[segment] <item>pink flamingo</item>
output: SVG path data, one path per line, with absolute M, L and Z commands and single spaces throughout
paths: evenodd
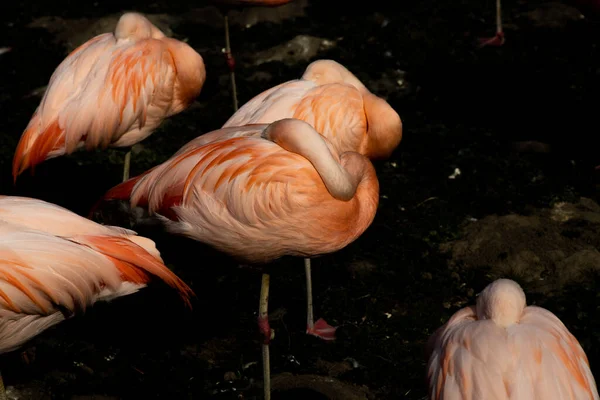
M 186 304 L 190 306 L 191 289 L 165 266 L 153 241 L 122 228 L 100 225 L 59 206 L 32 198 L 0 196 L 0 354 L 15 350 L 38 334 L 72 316 L 83 312 L 97 301 L 107 301 L 136 292 L 147 285 L 152 276 L 159 278 L 179 292 Z M 5 396 L 3 383 L 0 374 L 0 397 Z
M 130 199 L 131 207 L 144 206 L 164 222 L 169 231 L 203 242 L 245 263 L 267 263 L 285 255 L 308 257 L 334 252 L 348 245 L 360 236 L 373 221 L 378 205 L 379 186 L 374 168 L 367 158 L 355 152 L 340 153 L 309 124 L 295 119 L 285 119 L 268 124 L 231 128 L 212 133 L 214 141 L 198 145 L 187 145 L 169 160 L 143 174 L 119 185 L 109 191 L 103 199 Z M 267 313 L 268 303 L 269 274 L 263 273 L 259 319 L 259 326 L 264 336 L 263 361 L 266 398 L 270 396 L 270 376 L 268 347 L 271 336 Z M 329 332 L 319 332 L 322 336 L 334 334 L 324 321 Z M 224 139 L 223 131 L 230 135 Z M 235 134 L 238 129 L 244 134 Z
M 469 306 L 455 313 L 448 322 L 436 331 L 429 341 L 428 381 L 430 398 L 434 400 L 451 398 L 459 400 L 474 399 L 507 400 L 527 399 L 562 400 L 599 400 L 599 395 L 586 356 L 578 341 L 555 315 L 541 307 L 527 306 L 524 292 L 516 282 L 506 279 L 499 279 L 487 286 L 478 297 L 476 306 Z
M 398 114 L 386 101 L 370 92 L 346 67 L 332 60 L 316 60 L 307 67 L 301 79 L 289 81 L 276 86 L 256 96 L 245 104 L 224 124 L 223 128 L 253 124 L 269 123 L 286 118 L 300 119 L 310 124 L 333 144 L 339 152 L 354 151 L 373 159 L 387 159 L 399 144 L 402 137 L 402 122 Z
M 48 159 L 71 153 L 80 148 L 130 147 L 148 137 L 164 119 L 185 110 L 199 94 L 204 83 L 206 75 L 203 59 L 196 51 L 183 42 L 167 37 L 146 18 L 138 13 L 125 13 L 119 20 L 114 33 L 105 33 L 93 38 L 72 52 L 55 70 L 43 98 L 23 134 L 15 152 L 13 163 L 13 177 L 15 181 L 23 171 Z M 130 151 L 125 156 L 123 181 L 129 179 Z

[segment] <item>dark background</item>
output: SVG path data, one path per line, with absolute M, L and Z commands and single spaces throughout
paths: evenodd
M 281 259 L 272 275 L 270 308 L 276 333 L 271 352 L 273 375 L 281 372 L 331 374 L 332 366 L 345 365 L 339 380 L 367 386 L 377 399 L 421 399 L 426 395 L 424 345 L 432 332 L 464 303 L 472 303 L 491 278 L 483 272 L 451 270 L 437 246 L 458 236 L 465 219 L 548 207 L 559 201 L 575 201 L 581 196 L 598 198 L 594 166 L 600 163 L 597 144 L 598 25 L 588 19 L 577 19 L 558 3 L 506 0 L 503 5 L 507 41 L 503 47 L 476 49 L 475 38 L 495 33 L 495 1 L 464 0 L 453 2 L 423 0 L 395 2 L 310 1 L 301 17 L 275 22 L 260 22 L 248 28 L 234 24 L 231 29 L 240 104 L 269 87 L 300 76 L 310 60 L 330 57 L 345 65 L 374 92 L 386 98 L 404 120 L 404 139 L 389 161 L 376 163 L 382 195 L 376 220 L 360 239 L 340 252 L 313 261 L 315 314 L 340 327 L 336 343 L 326 343 L 305 335 L 304 273 L 301 259 Z M 184 309 L 176 295 L 159 284 L 110 304 L 101 304 L 41 335 L 20 352 L 3 356 L 2 367 L 5 383 L 29 394 L 27 398 L 146 398 L 185 399 L 190 398 L 257 399 L 261 392 L 252 382 L 261 380 L 259 339 L 255 323 L 261 273 L 240 268 L 197 243 L 165 235 L 157 227 L 135 227 L 155 240 L 167 264 L 193 287 L 198 296 L 192 313 Z M 206 59 L 207 81 L 199 98 L 189 110 L 166 121 L 132 158 L 132 177 L 161 162 L 194 137 L 220 127 L 232 113 L 227 66 L 221 50 L 225 42 L 220 14 L 204 10 L 205 2 L 162 1 L 104 1 L 4 2 L 0 9 L 0 47 L 9 46 L 13 50 L 0 56 L 0 193 L 43 198 L 85 215 L 94 202 L 121 179 L 123 150 L 84 152 L 51 160 L 37 167 L 34 177 L 25 172 L 14 187 L 10 174 L 13 151 L 41 96 L 30 93 L 46 84 L 54 69 L 71 50 L 53 31 L 29 25 L 41 17 L 60 17 L 68 33 L 70 20 L 95 19 L 129 10 L 180 17 L 170 26 L 176 38 L 185 39 Z M 588 287 L 567 289 L 557 298 L 527 297 L 555 312 L 582 343 L 596 372 L 600 361 L 594 277 Z M 302 34 L 338 41 L 335 46 L 306 61 L 252 65 L 249 60 L 259 52 L 284 43 Z M 515 142 L 529 140 L 551 144 L 551 153 L 517 153 Z M 125 226 L 130 222 L 114 209 L 110 221 Z M 462 173 L 456 180 L 447 179 L 457 167 Z

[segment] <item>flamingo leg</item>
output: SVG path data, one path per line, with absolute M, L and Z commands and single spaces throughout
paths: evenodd
M 131 148 L 125 155 L 124 161 L 123 176 L 123 182 L 127 181 L 129 179 L 130 173 L 131 153 Z
M 320 338 L 324 340 L 330 341 L 335 339 L 335 332 L 337 328 L 329 325 L 324 319 L 320 318 L 316 323 L 314 322 L 313 305 L 312 289 L 311 266 L 311 262 L 310 258 L 305 258 L 304 261 L 305 266 L 307 301 L 307 334 L 309 334 Z
M 5 389 L 1 372 L 0 370 L 0 400 L 7 400 L 7 398 Z
M 504 34 L 502 26 L 501 9 L 501 0 L 496 0 L 496 36 L 489 38 L 483 38 L 479 39 L 479 47 L 492 46 L 501 46 L 504 44 L 505 40 Z
M 237 91 L 235 79 L 235 60 L 232 55 L 230 42 L 228 18 L 227 14 L 224 16 L 225 36 L 225 41 L 226 45 L 225 52 L 227 60 L 228 65 L 230 70 L 230 77 L 232 90 L 233 104 L 234 112 L 238 110 L 238 106 Z
M 269 325 L 268 316 L 268 310 L 269 290 L 270 278 L 269 274 L 263 273 L 262 280 L 259 307 L 259 315 L 258 320 L 259 328 L 264 337 L 262 348 L 263 372 L 264 400 L 270 400 L 271 396 L 270 379 L 270 363 L 269 344 L 271 339 L 272 341 L 274 334 Z

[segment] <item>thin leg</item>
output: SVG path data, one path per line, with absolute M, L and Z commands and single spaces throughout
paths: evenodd
M 305 266 L 307 301 L 307 334 L 315 336 L 328 341 L 335 340 L 335 332 L 337 328 L 331 326 L 322 318 L 315 322 L 314 321 L 313 306 L 312 289 L 311 266 L 311 262 L 310 258 L 305 258 L 304 261 Z
M 270 400 L 271 396 L 270 383 L 270 364 L 269 343 L 273 336 L 273 332 L 270 328 L 268 320 L 268 310 L 269 290 L 270 278 L 269 274 L 262 274 L 262 280 L 259 307 L 259 315 L 258 320 L 259 328 L 263 334 L 264 338 L 262 346 L 263 372 L 264 394 L 264 400 Z
M 232 91 L 233 103 L 234 112 L 238 110 L 238 105 L 237 92 L 235 78 L 235 60 L 233 57 L 231 50 L 229 32 L 228 16 L 226 14 L 224 18 L 225 32 L 225 36 L 226 48 L 225 50 L 227 59 L 227 63 L 229 67 L 230 71 L 230 75 Z
M 505 40 L 504 34 L 502 26 L 501 9 L 501 0 L 496 0 L 496 35 L 491 38 L 485 38 L 479 39 L 479 47 L 490 46 L 501 46 L 504 44 Z
M 2 375 L 0 370 L 0 400 L 7 400 L 7 398 L 4 385 Z
M 131 152 L 131 148 L 126 154 L 124 159 L 123 178 L 123 182 L 127 181 L 129 178 L 130 172 Z

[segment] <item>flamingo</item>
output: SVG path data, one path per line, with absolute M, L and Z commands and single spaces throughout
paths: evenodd
M 0 354 L 15 350 L 40 333 L 72 316 L 85 312 L 86 308 L 98 301 L 107 301 L 136 292 L 147 285 L 152 276 L 159 278 L 178 291 L 187 306 L 191 308 L 190 297 L 194 294 L 186 284 L 165 266 L 153 241 L 126 229 L 98 224 L 59 206 L 37 199 L 12 196 L 0 196 Z M 6 398 L 0 373 L 0 398 Z
M 547 310 L 536 306 L 527 306 L 524 291 L 515 281 L 500 278 L 488 285 L 478 297 L 476 306 L 470 306 L 456 312 L 447 323 L 436 331 L 429 340 L 430 356 L 428 363 L 428 381 L 430 398 L 434 400 L 451 398 L 459 400 L 474 399 L 514 400 L 521 399 L 568 400 L 599 400 L 599 395 L 585 353 L 577 340 L 554 314 Z
M 383 99 L 370 92 L 362 82 L 344 66 L 333 60 L 324 59 L 315 61 L 308 65 L 301 79 L 293 80 L 278 85 L 254 97 L 229 118 L 222 128 L 269 123 L 286 118 L 300 119 L 310 124 L 331 142 L 338 152 L 354 151 L 375 160 L 388 158 L 399 144 L 402 137 L 402 122 L 397 112 Z M 307 333 L 328 340 L 334 339 L 335 328 L 327 324 L 323 319 L 319 319 L 315 327 L 313 312 L 311 268 L 310 258 L 304 258 L 307 292 Z M 206 139 L 204 134 L 192 141 L 190 145 L 199 145 L 209 140 L 214 140 L 213 135 L 230 135 L 232 131 L 218 133 L 212 132 Z M 236 134 L 245 135 L 248 131 L 241 129 Z
M 129 199 L 131 207 L 140 206 L 146 207 L 162 221 L 170 232 L 188 237 L 207 244 L 245 263 L 264 264 L 286 255 L 308 257 L 334 252 L 343 248 L 358 238 L 372 224 L 378 205 L 379 186 L 374 167 L 367 158 L 355 152 L 339 153 L 331 143 L 306 122 L 294 119 L 284 119 L 273 123 L 226 129 L 227 138 L 219 131 L 212 133 L 215 140 L 204 144 L 186 146 L 166 162 L 111 189 L 102 199 Z M 268 321 L 268 301 L 269 275 L 263 272 L 259 312 L 259 327 L 263 335 L 263 367 L 265 397 L 270 398 L 269 342 L 272 334 Z M 245 134 L 237 135 L 236 129 L 242 130 Z
M 399 144 L 402 137 L 402 122 L 397 112 L 383 99 L 370 92 L 362 82 L 345 67 L 334 60 L 323 59 L 315 61 L 308 65 L 301 79 L 292 80 L 276 86 L 252 98 L 227 120 L 223 128 L 253 124 L 269 123 L 286 118 L 300 119 L 312 125 L 317 131 L 330 140 L 339 152 L 354 151 L 373 159 L 387 159 Z
M 13 177 L 15 181 L 22 172 L 48 159 L 72 153 L 81 148 L 130 147 L 148 137 L 164 119 L 185 110 L 199 94 L 206 78 L 205 66 L 202 57 L 188 45 L 180 41 L 167 37 L 146 18 L 139 13 L 125 13 L 120 18 L 114 32 L 102 34 L 93 38 L 76 49 L 61 63 L 51 76 L 47 90 L 20 139 L 13 160 Z M 123 180 L 128 180 L 131 154 L 129 150 L 125 156 Z
M 238 109 L 238 104 L 237 91 L 235 79 L 235 60 L 231 51 L 228 16 L 229 10 L 234 7 L 242 7 L 259 6 L 274 7 L 286 4 L 293 0 L 210 0 L 218 5 L 224 18 L 225 40 L 226 45 L 225 50 L 226 61 L 230 71 L 230 77 L 232 92 L 233 108 L 235 113 Z

